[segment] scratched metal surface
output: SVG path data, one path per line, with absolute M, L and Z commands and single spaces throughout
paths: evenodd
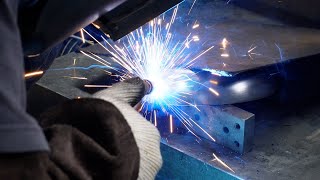
M 212 45 L 216 47 L 200 58 L 194 67 L 207 67 L 232 72 L 244 71 L 299 58 L 317 54 L 320 52 L 320 30 L 316 29 L 289 26 L 277 21 L 243 9 L 223 1 L 197 1 L 189 16 L 181 15 L 188 11 L 189 6 L 182 4 L 178 16 L 181 20 L 174 23 L 178 24 L 171 29 L 176 29 L 181 34 L 186 33 L 182 25 L 189 22 L 192 26 L 196 20 L 201 26 L 193 31 L 199 36 L 200 40 L 198 45 L 201 45 L 201 51 Z M 222 47 L 221 43 L 224 37 L 230 42 L 225 49 L 221 49 Z M 220 57 L 224 53 L 228 53 L 230 57 Z M 251 49 L 254 49 L 249 53 L 247 52 Z
M 189 12 L 193 0 L 188 0 L 180 4 L 177 16 L 177 18 L 171 28 L 173 38 L 181 41 L 191 33 L 198 36 L 200 41 L 192 43 L 193 44 L 187 52 L 193 51 L 195 54 L 199 54 L 213 45 L 215 47 L 197 60 L 193 67 L 196 68 L 211 68 L 235 73 L 263 67 L 283 62 L 313 55 L 319 54 L 320 50 L 320 30 L 316 29 L 291 26 L 286 25 L 280 22 L 249 11 L 236 6 L 232 4 L 228 4 L 224 1 L 197 1 L 190 13 Z M 105 49 L 97 47 L 92 48 L 87 49 L 98 54 L 106 53 Z M 221 43 L 225 37 L 229 43 L 223 50 Z M 195 22 L 199 23 L 199 28 L 191 29 Z M 229 54 L 229 57 L 222 57 L 221 54 Z M 170 18 L 170 10 L 165 16 Z

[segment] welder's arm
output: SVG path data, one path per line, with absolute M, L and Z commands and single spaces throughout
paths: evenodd
M 0 122 L 0 153 L 18 153 L 23 152 L 46 151 L 48 150 L 48 146 L 42 131 L 33 118 L 26 113 L 26 96 L 24 80 L 24 74 L 23 59 L 21 43 L 17 21 L 17 15 L 19 0 L 2 0 L 0 3 L 0 37 L 1 41 L 0 46 Z

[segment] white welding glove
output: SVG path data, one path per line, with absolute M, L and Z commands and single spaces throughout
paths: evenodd
M 98 92 L 93 95 L 94 98 L 102 99 L 111 103 L 119 110 L 127 121 L 133 133 L 136 142 L 139 149 L 140 157 L 140 163 L 138 179 L 149 180 L 154 179 L 162 164 L 162 158 L 160 152 L 160 136 L 158 131 L 155 126 L 148 121 L 144 118 L 132 107 L 136 104 L 142 99 L 145 94 L 146 89 L 143 81 L 139 78 L 132 78 L 119 83 L 113 85 L 113 87 Z

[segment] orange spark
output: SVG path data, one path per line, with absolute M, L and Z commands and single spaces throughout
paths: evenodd
M 225 48 L 226 50 L 226 48 L 229 43 L 227 39 L 225 38 L 224 38 L 221 43 L 224 50 Z
M 187 66 L 187 68 L 191 66 L 190 65 L 191 64 L 196 60 L 209 51 L 213 48 L 215 47 L 213 46 L 210 47 L 201 53 L 196 57 L 191 60 L 191 61 L 186 64 L 189 65 L 189 66 Z
M 192 37 L 194 41 L 199 41 L 199 39 L 200 41 L 199 36 L 195 35 L 197 36 L 194 36 Z
M 214 80 L 210 80 L 210 83 L 213 84 L 218 85 L 218 82 Z
M 217 96 L 221 95 L 217 92 L 217 91 L 212 88 L 208 88 L 210 89 L 208 90 Z
M 254 47 L 249 50 L 248 49 L 248 53 L 250 53 L 255 49 L 258 47 L 256 46 Z
M 45 72 L 42 71 L 34 71 L 36 72 L 27 73 L 25 74 L 25 78 L 34 76 L 41 75 Z
M 102 28 L 98 25 L 94 23 L 91 24 L 96 27 L 98 29 Z
M 229 57 L 229 54 L 225 53 L 221 54 L 221 57 Z
M 80 29 L 81 37 L 83 44 L 86 42 L 84 36 L 83 29 L 84 28 Z
M 220 159 L 213 153 L 214 159 L 210 161 L 215 161 L 216 160 L 217 161 L 226 168 L 233 172 L 234 173 L 236 172 L 225 163 Z
M 195 29 L 199 27 L 201 25 L 197 24 L 194 24 L 192 28 L 193 29 Z

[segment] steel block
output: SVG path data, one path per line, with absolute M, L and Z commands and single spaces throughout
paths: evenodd
M 205 132 L 209 134 L 215 139 L 217 143 L 225 146 L 233 150 L 242 154 L 249 151 L 252 148 L 254 136 L 255 116 L 251 113 L 231 105 L 219 106 L 209 106 L 198 106 L 199 110 L 193 107 L 184 107 L 184 111 L 188 113 L 192 118 L 202 129 L 197 126 L 193 126 L 193 129 L 196 134 L 200 136 L 210 140 L 209 136 Z

